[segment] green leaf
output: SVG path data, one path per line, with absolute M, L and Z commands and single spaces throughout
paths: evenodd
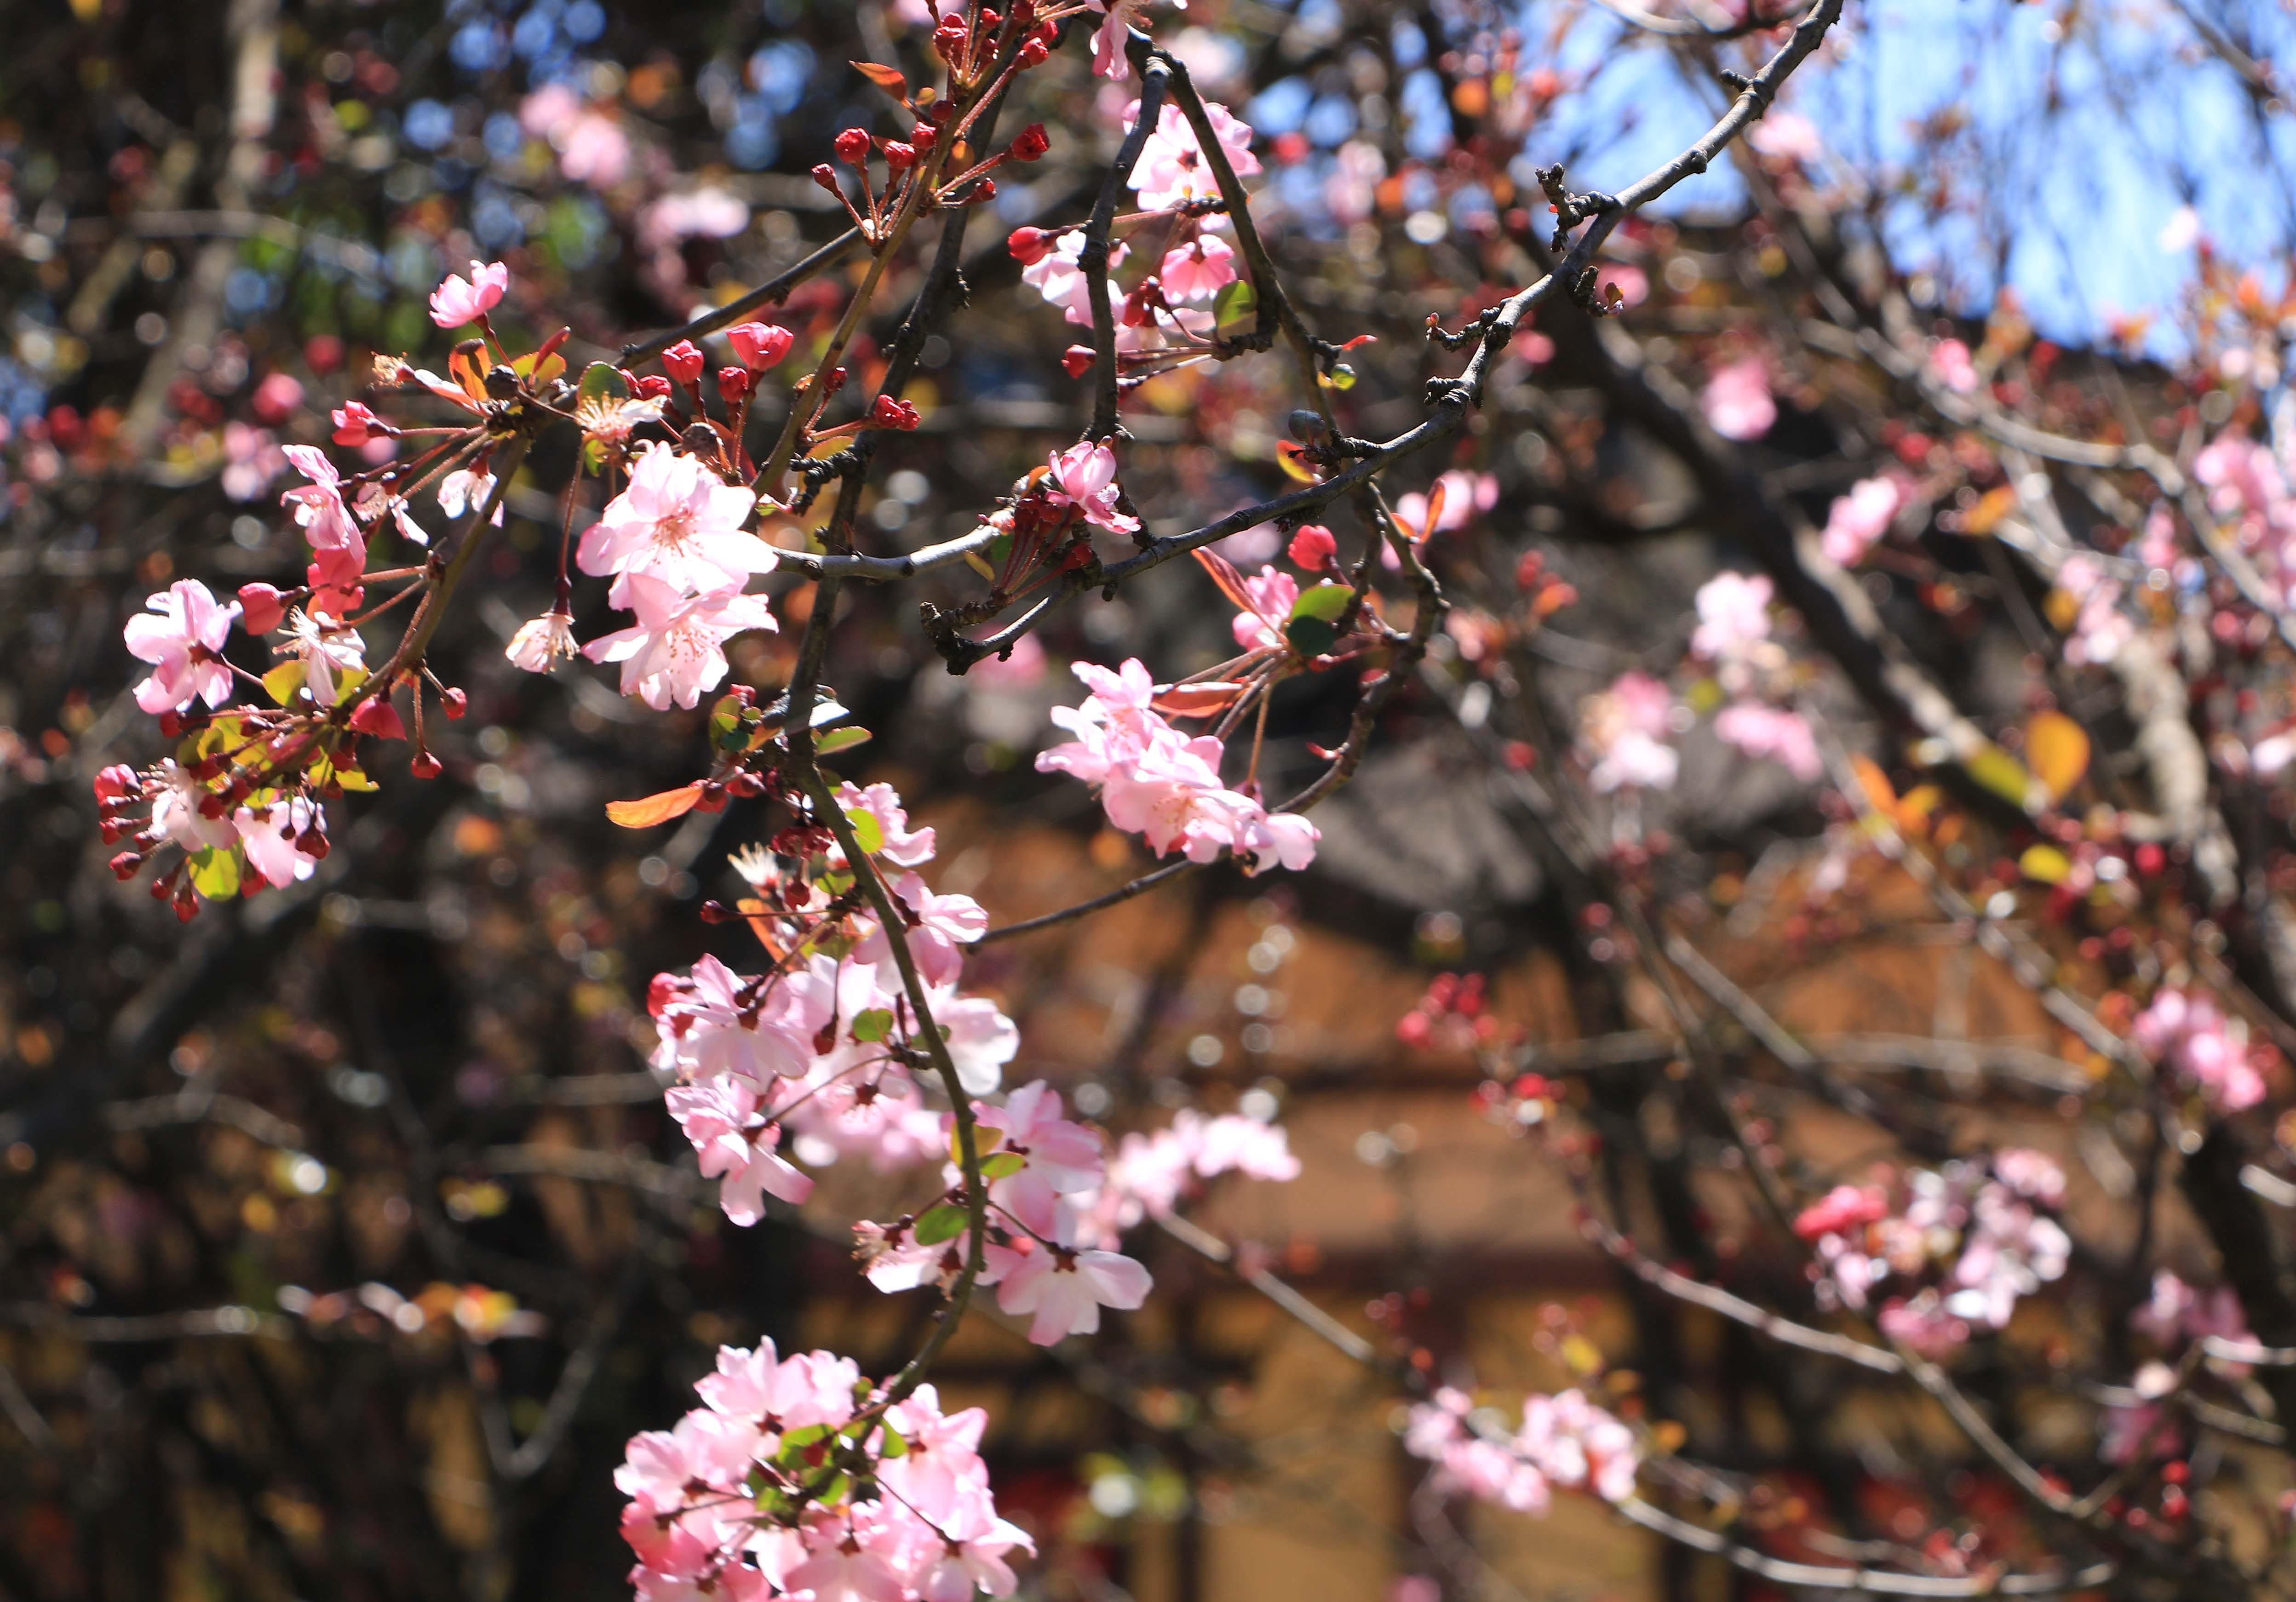
M 1314 617 L 1328 623 L 1335 623 L 1351 601 L 1353 593 L 1349 586 L 1334 583 L 1323 583 L 1302 592 L 1296 599 L 1291 611 L 1291 618 Z
M 866 810 L 857 809 L 846 809 L 845 816 L 855 835 L 857 843 L 865 854 L 873 854 L 883 849 L 884 842 L 882 828 L 876 818 Z
M 1025 1165 L 1025 1158 L 1019 1153 L 1007 1151 L 993 1154 L 980 1163 L 980 1171 L 984 1178 L 992 1181 L 1010 1177 L 1021 1172 Z
M 1285 638 L 1292 649 L 1303 657 L 1313 658 L 1326 653 L 1337 641 L 1337 630 L 1330 621 L 1309 616 L 1294 617 L 1285 627 Z
M 1357 380 L 1357 375 L 1350 364 L 1342 363 L 1335 364 L 1329 374 L 1323 380 L 1326 386 L 1335 390 L 1345 391 L 1352 388 Z
M 888 1038 L 893 1023 L 893 1012 L 885 1009 L 873 1009 L 859 1013 L 853 1018 L 850 1027 L 851 1038 L 857 1042 L 874 1043 Z
M 212 900 L 226 900 L 237 894 L 241 884 L 241 870 L 237 850 L 207 848 L 190 858 L 191 879 L 193 888 L 201 895 Z
M 1253 317 L 1257 308 L 1256 294 L 1249 280 L 1238 278 L 1220 291 L 1215 300 L 1214 311 L 1217 326 L 1223 330 Z
M 631 398 L 634 392 L 627 380 L 620 371 L 610 363 L 594 362 L 586 369 L 578 387 L 578 398 L 594 401 L 620 401 Z
M 884 1459 L 898 1459 L 907 1455 L 908 1449 L 904 1436 L 890 1424 L 881 1424 L 882 1433 L 880 1450 L 880 1456 Z
M 964 1231 L 969 1222 L 968 1214 L 963 1207 L 943 1203 L 929 1210 L 918 1219 L 913 1231 L 915 1241 L 921 1245 L 936 1245 L 953 1239 Z
M 817 756 L 826 756 L 865 744 L 873 737 L 869 730 L 857 726 L 832 732 L 817 739 L 815 748 Z
M 262 676 L 262 682 L 266 690 L 279 706 L 288 706 L 303 686 L 305 680 L 305 665 L 299 660 L 291 659 L 278 665 Z

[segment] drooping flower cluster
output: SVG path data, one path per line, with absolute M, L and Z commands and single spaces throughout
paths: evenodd
M 1296 813 L 1269 813 L 1257 798 L 1225 786 L 1219 772 L 1225 748 L 1215 736 L 1185 737 L 1153 708 L 1159 691 L 1144 665 L 1131 658 L 1115 671 L 1081 662 L 1073 670 L 1091 692 L 1078 707 L 1054 709 L 1052 719 L 1075 737 L 1038 755 L 1038 770 L 1066 772 L 1097 789 L 1111 824 L 1125 832 L 1142 835 L 1160 857 L 1177 848 L 1193 862 L 1206 862 L 1228 851 L 1251 873 L 1276 865 L 1297 870 L 1311 862 L 1320 834 L 1312 823 Z
M 1494 1410 L 1477 1409 L 1469 1394 L 1447 1385 L 1409 1410 L 1405 1445 L 1414 1455 L 1433 1463 L 1438 1487 L 1445 1492 L 1488 1500 L 1521 1513 L 1544 1514 L 1554 1490 L 1584 1490 L 1616 1503 L 1633 1496 L 1641 1454 L 1633 1430 L 1575 1389 L 1551 1395 L 1533 1394 L 1525 1400 L 1521 1426 L 1510 1433 Z
M 2155 1061 L 2176 1071 L 2214 1106 L 2226 1112 L 2240 1111 L 2263 1101 L 2267 1090 L 2248 1041 L 2245 1020 L 2227 1017 L 2211 997 L 2168 986 L 2157 991 L 2148 1007 L 2135 1018 L 2130 1033 L 2137 1044 Z
M 1035 1548 L 1027 1533 L 999 1516 L 978 1448 L 987 1417 L 979 1408 L 944 1414 L 931 1384 L 897 1400 L 862 1378 L 853 1362 L 820 1350 L 781 1359 L 769 1341 L 753 1349 L 721 1348 L 715 1371 L 698 1384 L 702 1403 L 672 1428 L 634 1436 L 614 1483 L 629 1500 L 620 1527 L 638 1559 L 630 1577 L 642 1602 L 718 1597 L 739 1602 L 780 1595 L 879 1601 L 964 1602 L 978 1591 L 1009 1597 L 1017 1584 L 1006 1555 Z
M 1818 1261 L 1812 1269 L 1820 1301 L 1861 1312 L 1878 1303 L 1876 1323 L 1884 1333 L 1931 1357 L 1949 1353 L 1981 1330 L 2005 1329 L 2017 1301 L 2062 1276 L 2070 1258 L 2070 1240 L 2055 1216 L 2064 1199 L 2065 1176 L 2054 1160 L 2030 1149 L 2008 1148 L 1982 1161 L 1956 1161 L 1939 1170 L 1911 1169 L 1893 1190 L 1884 1184 L 1838 1187 L 1796 1218 L 1794 1230 L 1813 1245 Z

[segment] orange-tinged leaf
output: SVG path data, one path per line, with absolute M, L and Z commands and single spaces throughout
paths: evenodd
M 1983 537 L 1991 535 L 2005 518 L 2016 509 L 2017 493 L 2012 486 L 2003 486 L 1988 492 L 1963 515 L 1960 532 L 1971 536 Z
M 2071 865 L 2064 853 L 2051 846 L 2036 845 L 2028 848 L 2019 858 L 2020 870 L 2029 879 L 2056 886 L 2064 883 L 2070 876 Z
M 1193 553 L 1199 562 L 1212 577 L 1224 594 L 1240 611 L 1256 614 L 1257 610 L 1252 602 L 1242 575 L 1227 559 L 1200 546 Z
M 1319 482 L 1317 472 L 1306 458 L 1306 446 L 1289 440 L 1277 442 L 1275 454 L 1278 464 L 1286 476 L 1304 485 Z
M 1888 777 L 1876 763 L 1865 756 L 1855 756 L 1849 760 L 1868 801 L 1874 809 L 1885 814 L 1894 814 L 1898 799 Z
M 873 83 L 906 101 L 908 97 L 905 77 L 898 68 L 873 62 L 852 61 L 851 65 Z
M 2061 712 L 2046 711 L 2036 715 L 2026 728 L 2026 755 L 2029 766 L 2048 791 L 2052 800 L 2060 800 L 2079 782 L 2091 761 L 2091 745 L 2088 736 L 2078 723 Z
M 1447 488 L 1439 478 L 1428 494 L 1423 523 L 1414 539 L 1423 540 L 1431 535 L 1439 525 L 1446 501 Z
M 703 783 L 698 781 L 684 787 L 636 800 L 610 802 L 605 809 L 610 821 L 622 827 L 637 830 L 651 827 L 677 817 L 692 810 L 702 797 Z
M 1202 717 L 1222 712 L 1234 704 L 1245 687 L 1235 682 L 1209 682 L 1177 685 L 1152 701 L 1152 708 L 1160 715 L 1169 717 Z

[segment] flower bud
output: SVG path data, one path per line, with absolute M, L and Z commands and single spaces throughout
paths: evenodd
M 1023 45 L 1017 55 L 1017 65 L 1020 69 L 1026 70 L 1039 65 L 1049 57 L 1050 48 L 1041 37 L 1032 34 Z
M 833 168 L 825 162 L 813 167 L 810 175 L 816 184 L 832 193 L 841 197 L 842 192 Z
M 907 143 L 918 152 L 923 152 L 931 149 L 938 140 L 939 130 L 936 125 L 929 121 L 921 121 L 916 126 Z
M 414 780 L 427 781 L 436 779 L 443 771 L 443 764 L 432 754 L 426 750 L 415 754 L 409 764 L 409 773 Z
M 635 391 L 641 399 L 667 401 L 674 393 L 670 380 L 659 374 L 632 375 L 632 381 Z
M 914 166 L 917 159 L 917 151 L 910 144 L 896 142 L 887 142 L 882 151 L 890 169 L 895 173 L 904 171 Z
M 241 587 L 238 593 L 242 626 L 250 634 L 263 634 L 279 627 L 283 620 L 285 609 L 279 591 L 269 584 L 251 583 Z
M 102 768 L 94 778 L 94 792 L 100 802 L 111 802 L 140 790 L 140 784 L 134 768 L 123 764 L 115 764 Z
M 834 149 L 838 157 L 849 164 L 858 167 L 865 160 L 872 142 L 865 130 L 857 127 L 849 127 L 839 133 L 834 142 Z
M 144 854 L 128 850 L 117 854 L 111 859 L 110 866 L 117 879 L 124 883 L 134 878 L 144 860 Z
M 738 404 L 746 400 L 754 389 L 754 377 L 745 367 L 727 365 L 718 370 L 718 381 L 721 394 L 729 405 Z
M 678 384 L 691 387 L 698 382 L 702 371 L 704 360 L 702 354 L 691 340 L 682 339 L 663 352 L 660 358 L 665 370 Z
M 1062 357 L 1062 366 L 1071 379 L 1080 378 L 1094 366 L 1097 355 L 1092 347 L 1080 345 L 1073 345 L 1067 349 Z
M 966 206 L 978 205 L 993 200 L 997 192 L 997 187 L 994 180 L 984 176 L 976 181 L 960 204 Z
M 354 708 L 348 720 L 348 726 L 357 732 L 381 739 L 404 740 L 406 732 L 396 709 L 385 696 L 377 695 L 362 701 Z
M 961 66 L 965 49 L 968 29 L 963 17 L 951 15 L 944 17 L 936 30 L 932 41 L 936 53 L 952 66 Z
M 448 721 L 459 721 L 466 715 L 468 708 L 467 696 L 461 689 L 450 687 L 442 691 L 439 696 L 442 710 Z
M 334 443 L 348 447 L 365 445 L 373 437 L 390 435 L 396 432 L 369 408 L 360 402 L 353 401 L 334 411 L 332 417 L 336 428 L 332 437 Z
M 1289 544 L 1288 554 L 1292 563 L 1302 570 L 1312 573 L 1324 571 L 1332 562 L 1336 553 L 1336 538 L 1327 527 L 1309 523 L 1299 527 Z
M 1012 256 L 1024 266 L 1032 266 L 1041 260 L 1053 248 L 1054 236 L 1047 231 L 1031 226 L 1023 226 L 1014 230 L 1008 237 L 1008 249 Z
M 173 739 L 180 736 L 184 726 L 182 716 L 178 712 L 171 710 L 160 715 L 159 721 L 160 730 L 163 738 Z
M 914 406 L 888 395 L 880 394 L 873 404 L 869 421 L 873 427 L 906 431 L 918 428 L 921 415 Z
M 1025 163 L 1038 160 L 1048 152 L 1050 146 L 1049 137 L 1043 123 L 1030 125 L 1013 141 L 1010 150 L 1014 159 Z
M 787 356 L 794 342 L 794 336 L 788 329 L 754 320 L 726 330 L 726 337 L 742 364 L 752 372 L 763 372 L 775 366 Z

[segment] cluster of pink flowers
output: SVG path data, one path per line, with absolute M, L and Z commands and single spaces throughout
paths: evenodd
M 2244 1020 L 2226 1017 L 2212 998 L 2171 986 L 2160 989 L 2130 1029 L 2136 1042 L 2158 1063 L 2173 1068 L 2218 1109 L 2228 1112 L 2243 1110 L 2264 1100 L 2267 1088 L 2249 1046 Z
M 1274 865 L 1297 870 L 1311 862 L 1321 834 L 1310 821 L 1296 813 L 1269 813 L 1257 798 L 1226 787 L 1218 773 L 1225 749 L 1212 736 L 1185 737 L 1152 708 L 1159 689 L 1143 663 L 1132 658 L 1115 670 L 1079 662 L 1073 670 L 1091 692 L 1078 707 L 1054 709 L 1052 720 L 1075 737 L 1038 755 L 1039 771 L 1065 772 L 1097 789 L 1110 822 L 1123 832 L 1141 834 L 1160 857 L 1178 847 L 1192 862 L 1207 862 L 1229 851 L 1252 873 Z
M 1664 683 L 1636 670 L 1621 674 L 1608 690 L 1586 699 L 1579 710 L 1579 751 L 1589 764 L 1589 784 L 1596 793 L 1607 794 L 1623 788 L 1664 789 L 1672 788 L 1679 770 L 1679 755 L 1668 740 L 1674 732 L 1675 700 Z
M 721 1348 L 716 1370 L 697 1385 L 702 1402 L 671 1429 L 634 1436 L 614 1483 L 630 1500 L 620 1525 L 638 1560 L 630 1576 L 641 1602 L 759 1602 L 771 1596 L 810 1597 L 819 1602 L 965 1602 L 978 1591 L 1005 1598 L 1017 1585 L 1006 1555 L 1035 1548 L 1028 1533 L 999 1516 L 978 1448 L 987 1418 L 980 1408 L 945 1414 L 930 1384 L 896 1402 L 860 1377 L 855 1363 L 821 1350 L 781 1359 L 769 1341 L 753 1349 Z
M 1956 1161 L 1938 1171 L 1916 1169 L 1903 1174 L 1896 1198 L 1888 1185 L 1841 1186 L 1798 1216 L 1793 1228 L 1816 1250 L 1814 1269 L 1820 1302 L 1865 1312 L 1885 1288 L 1907 1285 L 1911 1294 L 1892 1294 L 1881 1300 L 1875 1320 L 1883 1332 L 1932 1357 L 1950 1353 L 1980 1329 L 2005 1329 L 2017 1301 L 2062 1276 L 2070 1257 L 2070 1239 L 2054 1216 L 2063 1203 L 2065 1179 L 2054 1160 L 2030 1149 L 2011 1148 L 1994 1153 L 1988 1162 Z
M 2205 488 L 2210 511 L 2229 525 L 2229 532 L 2280 587 L 2284 600 L 2296 599 L 2296 492 L 2292 492 L 2289 471 L 2272 447 L 2235 430 L 2226 430 L 2202 449 L 2193 460 L 2193 477 Z
M 1112 1246 L 1123 1232 L 1148 1218 L 1168 1216 L 1193 1186 L 1231 1172 L 1265 1181 L 1283 1182 L 1297 1177 L 1301 1169 L 1282 1126 L 1238 1115 L 1206 1116 L 1182 1108 L 1168 1127 L 1150 1133 L 1132 1132 L 1123 1136 L 1097 1189 L 1077 1195 L 1082 1238 Z
M 1820 542 L 1824 555 L 1842 568 L 1855 567 L 1886 533 L 1905 501 L 1905 490 L 1896 478 L 1884 475 L 1861 480 L 1847 494 L 1833 501 Z
M 1767 576 L 1723 572 L 1701 587 L 1695 601 L 1699 622 L 1691 642 L 1693 653 L 1712 663 L 1718 682 L 1737 699 L 1717 715 L 1715 730 L 1722 740 L 1751 756 L 1775 760 L 1805 782 L 1816 780 L 1824 770 L 1812 729 L 1800 713 L 1764 702 L 1755 691 L 1787 665 L 1784 650 L 1770 639 L 1773 584 Z
M 1509 1433 L 1496 1414 L 1486 1418 L 1465 1393 L 1447 1385 L 1411 1408 L 1404 1436 L 1407 1451 L 1434 1464 L 1439 1489 L 1493 1502 L 1521 1513 L 1544 1514 L 1554 1490 L 1587 1490 L 1610 1502 L 1626 1501 L 1634 1492 L 1641 1451 L 1631 1428 L 1574 1389 L 1554 1395 L 1533 1394 L 1525 1400 L 1521 1426 Z
M 1737 441 L 1757 440 L 1767 434 L 1776 419 L 1777 410 L 1770 385 L 1767 365 L 1759 356 L 1746 356 L 1715 369 L 1701 395 L 1702 409 L 1710 426 L 1723 437 Z

